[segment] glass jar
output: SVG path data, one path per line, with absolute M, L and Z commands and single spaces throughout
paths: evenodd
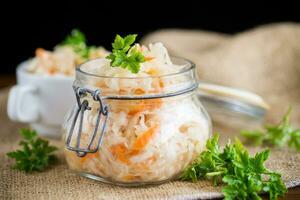
M 105 59 L 95 59 L 82 64 L 77 68 L 76 77 L 73 86 L 76 95 L 77 103 L 69 113 L 63 126 L 65 145 L 65 156 L 69 167 L 84 176 L 105 182 L 119 185 L 132 186 L 159 183 L 174 179 L 181 173 L 183 169 L 195 159 L 205 148 L 205 144 L 211 133 L 211 123 L 207 113 L 196 94 L 198 83 L 194 64 L 187 60 L 180 58 L 172 58 L 172 62 L 182 67 L 175 73 L 158 76 L 132 77 L 115 77 L 95 75 L 88 70 L 104 65 Z

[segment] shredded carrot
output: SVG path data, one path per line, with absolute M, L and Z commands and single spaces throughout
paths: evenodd
M 182 127 L 181 125 L 179 129 L 181 133 L 186 133 L 187 132 L 189 127 L 185 125 L 182 125 Z
M 148 56 L 146 58 L 145 56 L 145 61 L 150 61 L 154 59 L 154 57 Z
M 141 88 L 137 88 L 137 90 L 136 88 L 134 93 L 138 95 L 145 94 L 145 90 Z
M 136 171 L 142 171 L 149 170 L 149 164 L 146 162 L 141 162 L 139 163 L 138 163 L 132 166 L 132 168 Z
M 37 57 L 41 57 L 45 54 L 45 50 L 42 48 L 37 48 L 35 52 L 35 53 Z
M 151 127 L 146 131 L 139 136 L 134 143 L 132 149 L 130 153 L 130 155 L 135 155 L 139 154 L 142 150 L 149 142 L 152 137 L 153 137 L 158 126 L 156 125 L 152 127 Z
M 97 153 L 89 153 L 83 157 L 79 157 L 80 159 L 81 164 L 82 164 L 86 161 L 90 159 L 99 157 L 100 155 L 99 151 L 95 152 Z
M 127 180 L 135 180 L 139 178 L 139 176 L 131 175 L 130 174 L 123 176 L 122 179 Z
M 162 81 L 160 78 L 159 83 L 160 88 L 164 88 L 164 84 L 163 79 Z
M 95 86 L 101 88 L 107 88 L 107 87 L 104 81 L 99 81 L 95 83 Z
M 110 150 L 113 155 L 116 156 L 117 159 L 122 162 L 129 165 L 131 163 L 129 159 L 128 158 L 127 154 L 128 150 L 126 146 L 122 143 L 118 144 L 111 146 Z
M 123 89 L 119 89 L 119 94 L 123 95 L 122 94 L 124 95 L 125 93 L 126 95 L 127 91 Z
M 146 160 L 151 163 L 157 160 L 157 157 L 154 155 L 150 157 Z
M 64 70 L 63 73 L 67 75 L 71 75 L 71 71 L 69 70 Z
M 55 67 L 52 67 L 48 69 L 48 72 L 50 75 L 54 75 L 57 71 Z
M 128 115 L 135 115 L 135 114 L 143 111 L 143 108 L 141 107 L 137 107 L 133 109 L 131 109 L 128 113 Z
M 130 150 L 122 143 L 116 144 L 111 146 L 110 149 L 111 153 L 121 162 L 126 164 L 129 165 L 131 164 L 130 157 L 139 154 L 148 143 L 155 133 L 155 129 L 156 130 L 158 126 L 156 125 L 152 127 L 151 127 L 146 131 L 139 136 L 134 143 L 131 149 Z M 140 168 L 138 167 L 146 168 L 147 165 L 152 162 L 156 160 L 156 158 L 154 155 L 146 160 L 144 164 L 143 163 L 135 164 L 137 166 L 134 166 Z
M 160 99 L 150 99 L 146 100 L 140 100 L 140 101 L 136 103 L 137 104 L 133 106 L 128 113 L 128 115 L 134 115 L 140 112 L 142 112 L 146 110 L 152 110 L 156 109 L 160 107 L 162 103 L 162 100 Z

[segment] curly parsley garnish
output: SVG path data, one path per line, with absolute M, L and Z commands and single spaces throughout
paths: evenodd
M 215 186 L 220 183 L 223 183 L 222 191 L 226 200 L 237 199 L 262 199 L 259 195 L 261 192 L 265 192 L 269 193 L 269 198 L 272 200 L 284 195 L 287 191 L 280 174 L 271 171 L 264 167 L 264 162 L 269 158 L 269 150 L 265 150 L 256 154 L 254 157 L 251 157 L 248 152 L 237 139 L 234 144 L 227 144 L 222 151 L 218 144 L 218 136 L 214 136 L 213 138 L 208 140 L 206 144 L 207 150 L 201 153 L 197 159 L 189 166 L 184 171 L 181 176 L 181 180 L 196 181 L 202 179 L 209 179 L 213 180 Z
M 84 59 L 88 59 L 91 49 L 96 48 L 93 46 L 88 46 L 86 42 L 86 38 L 84 34 L 79 30 L 77 29 L 73 29 L 71 32 L 71 34 L 67 36 L 65 40 L 60 44 L 72 47 L 74 51 L 78 54 Z
M 116 36 L 114 41 L 112 44 L 113 50 L 112 48 L 112 53 L 105 58 L 112 60 L 111 61 L 111 66 L 114 67 L 121 67 L 125 69 L 127 69 L 133 73 L 138 73 L 140 69 L 140 63 L 144 62 L 145 58 L 143 54 L 134 47 L 132 48 L 131 46 L 134 42 L 136 38 L 137 34 L 133 34 L 131 35 L 127 35 L 127 36 L 123 38 L 119 35 Z
M 283 117 L 280 123 L 276 125 L 266 125 L 264 131 L 255 130 L 253 131 L 242 131 L 241 134 L 244 137 L 248 143 L 251 143 L 257 145 L 262 145 L 264 144 L 276 147 L 282 147 L 287 146 L 291 148 L 294 148 L 295 150 L 300 151 L 300 129 L 294 129 L 291 124 L 290 119 L 291 107 Z
M 38 138 L 37 135 L 36 131 L 28 129 L 21 129 L 20 132 L 21 137 L 22 136 L 23 140 L 20 141 L 19 145 L 22 146 L 22 149 L 7 153 L 7 157 L 8 156 L 15 159 L 16 163 L 15 162 L 14 168 L 19 170 L 22 171 L 28 172 L 37 171 L 42 171 L 46 169 L 55 159 L 53 152 L 58 149 L 54 146 L 49 145 L 49 142 L 45 140 Z

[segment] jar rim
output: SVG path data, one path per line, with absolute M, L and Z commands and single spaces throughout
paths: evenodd
M 82 69 L 83 66 L 91 62 L 102 60 L 106 59 L 104 58 L 99 58 L 88 60 L 80 64 L 76 67 L 76 73 L 83 74 L 81 75 L 97 78 L 119 79 L 129 79 L 134 80 L 154 78 L 168 78 L 174 76 L 180 75 L 190 71 L 194 70 L 196 66 L 191 60 L 182 57 L 172 56 L 171 55 L 172 62 L 175 58 L 175 60 L 179 60 L 182 62 L 186 62 L 182 65 L 187 65 L 177 72 L 160 75 L 141 76 L 137 77 L 129 77 L 115 76 L 111 76 L 99 75 L 87 72 Z

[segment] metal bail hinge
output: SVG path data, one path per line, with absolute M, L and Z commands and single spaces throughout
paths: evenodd
M 89 89 L 77 87 L 75 88 L 74 86 L 74 90 L 76 97 L 78 107 L 74 116 L 66 141 L 65 145 L 68 150 L 74 151 L 76 152 L 78 156 L 83 157 L 88 153 L 93 153 L 97 152 L 102 142 L 105 131 L 106 124 L 108 116 L 108 108 L 105 104 L 104 106 L 102 99 L 100 95 L 100 90 L 96 90 L 94 91 Z M 83 122 L 84 116 L 84 111 L 93 109 L 89 106 L 89 101 L 85 99 L 81 102 L 81 98 L 86 96 L 89 94 L 92 96 L 93 100 L 99 102 L 98 114 L 96 120 L 96 124 L 92 135 L 86 148 L 84 148 L 80 147 L 80 141 L 82 133 Z M 72 137 L 74 132 L 74 130 L 78 117 L 80 118 L 79 125 L 76 140 L 75 146 L 71 146 Z M 101 118 L 102 114 L 104 117 L 103 125 L 101 129 L 99 138 L 95 148 L 91 148 L 94 141 L 96 137 L 98 131 Z

